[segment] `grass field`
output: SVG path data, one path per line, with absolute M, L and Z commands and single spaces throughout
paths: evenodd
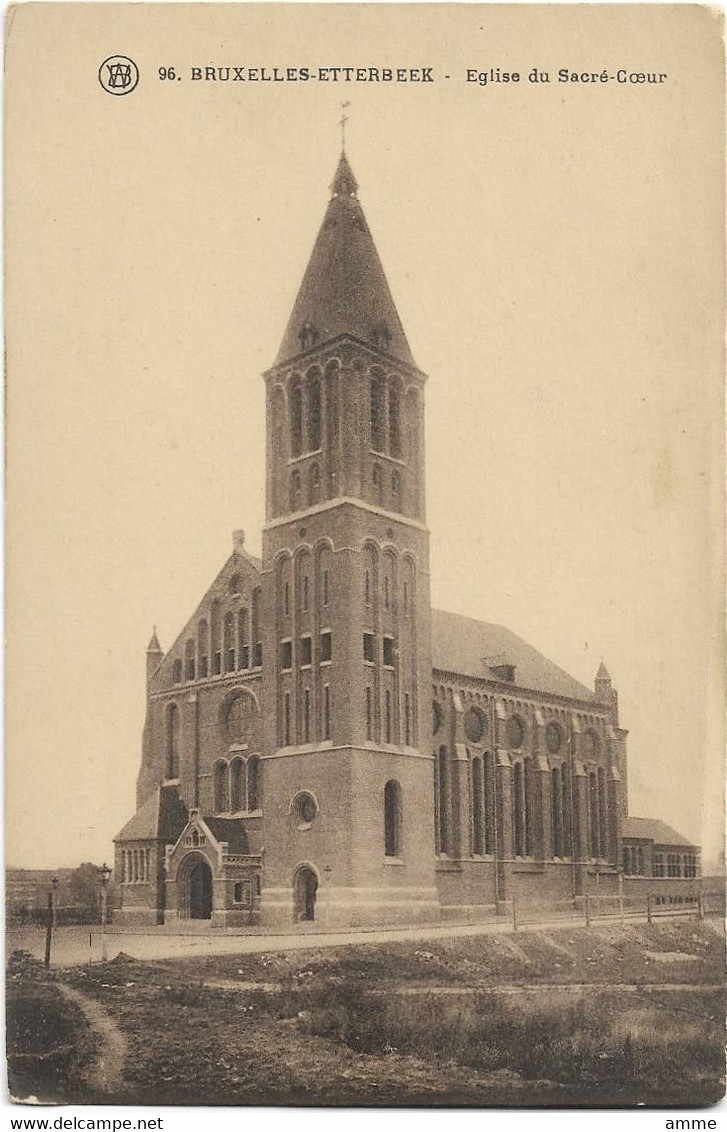
M 665 920 L 650 926 L 631 924 L 458 938 L 420 944 L 409 942 L 141 963 L 123 956 L 112 963 L 63 971 L 58 976 L 103 1006 L 128 1040 L 122 1086 L 114 1100 L 185 1104 L 300 1104 L 557 1105 L 710 1104 L 724 1092 L 724 939 L 714 924 Z M 15 1018 L 32 1016 L 43 994 L 54 991 L 37 965 L 27 964 L 9 985 L 9 1049 L 13 1050 Z M 72 1082 L 56 1078 L 65 1098 Z

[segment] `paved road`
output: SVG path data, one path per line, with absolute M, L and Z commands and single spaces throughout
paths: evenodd
M 408 940 L 425 940 L 512 932 L 512 923 L 507 917 L 479 924 L 431 926 L 351 932 L 319 932 L 303 929 L 287 934 L 265 934 L 256 930 L 236 933 L 214 929 L 191 933 L 173 933 L 165 928 L 132 930 L 108 929 L 107 934 L 107 953 L 110 960 L 122 951 L 138 959 L 184 958 L 200 955 L 269 952 Z M 59 927 L 54 933 L 52 959 L 53 966 L 68 966 L 102 959 L 100 928 Z M 10 927 L 7 932 L 7 952 L 22 948 L 42 960 L 44 954 L 45 930 L 38 927 Z M 583 927 L 583 918 L 560 919 L 522 924 L 521 930 Z M 605 921 L 604 925 L 616 926 L 613 921 Z

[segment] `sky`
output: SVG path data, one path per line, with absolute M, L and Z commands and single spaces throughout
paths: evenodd
M 416 362 L 426 373 L 427 504 L 434 606 L 505 624 L 590 687 L 602 658 L 619 692 L 622 725 L 628 729 L 630 813 L 662 818 L 717 857 L 722 823 L 722 169 L 721 66 L 713 16 L 698 8 L 385 8 L 179 7 L 41 5 L 17 9 L 9 38 L 7 91 L 8 639 L 6 818 L 8 864 L 48 868 L 111 858 L 113 836 L 133 813 L 144 714 L 145 649 L 155 624 L 163 649 L 170 646 L 232 549 L 232 530 L 244 527 L 250 551 L 258 554 L 264 515 L 264 370 L 272 364 L 323 214 L 340 150 L 340 102 L 348 99 L 347 149 L 361 200 Z M 200 83 L 188 79 L 196 65 L 318 66 L 434 66 L 434 84 Z M 663 85 L 526 83 L 531 67 L 656 70 L 670 76 Z M 97 66 L 122 45 L 140 66 L 141 83 L 128 98 L 109 97 L 96 82 Z M 498 68 L 524 76 L 518 84 L 466 82 L 466 71 Z M 159 80 L 161 66 L 176 66 L 182 81 Z M 32 80 L 47 65 L 54 83 Z M 53 67 L 63 37 L 65 67 Z

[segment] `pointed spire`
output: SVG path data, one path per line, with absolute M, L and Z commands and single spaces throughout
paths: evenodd
M 332 198 L 339 197 L 355 197 L 358 189 L 358 185 L 344 150 L 341 155 L 334 179 L 330 187 Z
M 611 678 L 609 673 L 602 659 L 596 675 L 596 680 L 606 680 L 610 682 Z
M 275 363 L 276 367 L 309 349 L 345 335 L 384 351 L 411 366 L 415 365 L 372 237 L 357 195 L 358 185 L 346 153 L 342 151 L 331 187 L 331 197 L 306 270 Z
M 163 650 L 162 650 L 158 639 L 155 625 L 154 624 L 152 635 L 148 646 L 147 647 L 147 653 L 157 653 L 163 656 Z

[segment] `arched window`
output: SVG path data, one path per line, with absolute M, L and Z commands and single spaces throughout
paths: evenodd
M 372 468 L 372 475 L 373 493 L 374 501 L 383 506 L 383 488 L 381 467 L 377 464 Z
M 392 510 L 397 511 L 401 511 L 401 475 L 396 469 L 392 473 Z
M 200 679 L 206 678 L 209 674 L 209 634 L 207 621 L 203 619 L 199 621 L 197 638 L 198 658 L 198 675 Z
M 319 376 L 311 376 L 308 381 L 308 444 L 309 450 L 316 451 L 321 447 L 321 388 Z
M 588 811 L 590 835 L 590 853 L 591 857 L 599 857 L 600 853 L 599 805 L 598 786 L 598 780 L 595 772 L 591 772 L 588 777 L 589 783 L 589 800 Z
M 484 789 L 481 758 L 477 757 L 472 760 L 471 768 L 472 776 L 471 788 L 472 792 L 472 818 L 473 840 L 473 855 L 482 856 L 484 852 Z
M 245 798 L 245 766 L 243 760 L 239 758 L 231 762 L 230 775 L 230 797 L 231 795 L 230 807 L 233 812 L 241 811 L 246 809 Z
M 309 608 L 309 579 L 307 574 L 302 577 L 302 612 L 308 612 Z
M 310 742 L 310 689 L 305 689 L 303 697 L 303 728 L 304 742 L 306 743 Z
M 226 812 L 229 808 L 228 795 L 228 768 L 226 762 L 220 760 L 215 764 L 213 778 L 214 801 L 213 806 L 215 812 Z
M 365 605 L 370 607 L 371 601 L 371 582 L 370 571 L 366 569 L 365 576 Z
M 252 597 L 252 616 L 251 614 L 252 628 L 253 667 L 261 667 L 263 659 L 262 644 L 260 637 L 260 589 L 256 588 L 253 592 Z
M 372 698 L 372 688 L 367 686 L 365 691 L 366 711 L 366 736 L 368 740 L 373 740 L 373 721 Z
M 249 668 L 250 663 L 249 640 L 249 616 L 247 608 L 238 610 L 238 668 L 245 669 Z
M 435 802 L 436 844 L 437 852 L 446 855 L 449 851 L 449 776 L 448 751 L 446 746 L 441 746 L 438 751 L 435 766 Z
M 409 480 L 409 494 L 411 498 L 411 510 L 415 517 L 421 518 L 422 509 L 419 484 L 419 449 L 420 413 L 418 393 L 412 389 L 406 395 L 406 409 Z
M 290 395 L 291 419 L 291 450 L 293 458 L 302 454 L 303 427 L 303 409 L 301 379 L 297 375 L 292 379 Z
M 281 460 L 287 459 L 288 453 L 286 440 L 285 399 L 283 390 L 278 386 L 274 390 L 272 405 L 272 430 L 273 450 Z M 285 506 L 284 499 L 281 499 L 280 480 L 275 483 L 275 499 L 273 505 L 275 518 L 281 513 Z
M 301 480 L 300 471 L 296 469 L 292 471 L 290 478 L 290 511 L 296 511 L 301 510 Z
M 663 853 L 655 853 L 653 860 L 653 875 L 656 877 L 662 877 L 665 875 L 664 864 L 664 858 Z
M 260 763 L 257 756 L 252 756 L 249 760 L 247 766 L 247 810 L 252 811 L 260 810 Z
M 338 458 L 339 417 L 338 398 L 338 372 L 336 366 L 330 366 L 326 372 L 326 420 L 329 476 L 329 497 L 334 498 L 337 493 L 337 475 L 336 471 Z
M 385 855 L 389 857 L 395 857 L 400 855 L 402 851 L 402 819 L 401 788 L 399 782 L 395 780 L 389 780 L 386 784 L 384 790 L 384 811 Z
M 180 659 L 176 659 L 173 664 L 173 684 L 180 684 L 182 681 L 182 663 Z
M 383 432 L 384 420 L 384 386 L 382 377 L 376 373 L 371 376 L 370 389 L 370 413 L 371 447 L 376 451 L 382 451 L 384 440 Z
M 484 848 L 486 854 L 492 854 L 494 850 L 494 837 L 495 821 L 494 798 L 494 766 L 492 754 L 488 751 L 484 753 L 483 764 L 483 777 L 484 799 L 483 811 L 484 817 Z
M 196 673 L 195 660 L 195 643 L 193 639 L 188 639 L 185 646 L 185 657 L 186 679 L 194 682 Z
M 599 767 L 598 772 L 598 797 L 599 845 L 601 857 L 607 857 L 608 853 L 608 816 L 605 771 L 603 767 Z M 643 867 L 640 871 L 640 876 L 643 872 Z
M 179 710 L 176 704 L 170 704 L 167 713 L 167 739 L 166 762 L 166 778 L 174 780 L 179 778 L 180 761 L 179 754 L 181 724 Z
M 309 494 L 308 501 L 311 506 L 318 502 L 320 497 L 320 469 L 318 464 L 314 463 L 309 470 Z
M 331 736 L 331 710 L 330 687 L 327 683 L 323 688 L 323 740 L 330 740 Z
M 404 721 L 405 743 L 407 746 L 411 745 L 412 740 L 411 713 L 411 703 L 408 691 L 404 696 Z
M 514 855 L 521 857 L 526 855 L 525 777 L 522 763 L 518 761 L 513 765 L 513 813 Z
M 291 714 L 290 693 L 286 691 L 284 698 L 284 729 L 283 731 L 284 745 L 288 747 L 291 743 Z
M 553 856 L 559 858 L 564 857 L 563 824 L 563 812 L 562 803 L 563 799 L 560 768 L 556 767 L 551 770 L 551 816 Z
M 572 828 L 571 784 L 569 767 L 564 764 L 561 771 L 562 791 L 563 846 L 563 855 L 566 857 L 572 856 L 573 835 Z
M 391 693 L 388 689 L 385 694 L 385 739 L 386 743 L 392 743 L 392 702 Z
M 228 612 L 225 617 L 224 624 L 224 646 L 225 668 L 225 672 L 231 672 L 235 670 L 235 654 L 234 631 L 234 616 L 232 612 Z
M 212 675 L 220 675 L 222 670 L 221 632 L 220 617 L 220 609 L 219 602 L 215 599 L 212 603 L 210 616 L 211 634 L 212 670 Z
M 389 385 L 389 450 L 391 455 L 397 458 L 401 457 L 401 428 L 400 399 L 400 386 L 398 380 L 392 380 Z
M 242 590 L 242 582 L 240 573 L 234 573 L 229 580 L 229 593 L 234 596 L 241 594 Z

